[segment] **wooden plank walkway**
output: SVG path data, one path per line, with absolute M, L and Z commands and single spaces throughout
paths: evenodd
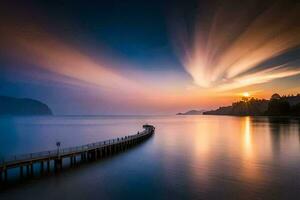
M 155 130 L 155 127 L 151 125 L 143 125 L 144 130 L 136 134 L 123 137 L 89 144 L 85 145 L 68 148 L 61 149 L 27 154 L 8 157 L 0 161 L 0 181 L 5 182 L 8 180 L 8 170 L 15 168 L 20 168 L 20 174 L 21 179 L 26 174 L 27 177 L 33 176 L 34 172 L 34 164 L 40 164 L 40 172 L 42 173 L 51 171 L 51 165 L 56 172 L 62 169 L 63 165 L 62 166 L 63 159 L 70 159 L 70 166 L 74 166 L 78 161 L 91 161 L 96 160 L 112 155 L 121 151 L 123 151 L 140 143 L 154 134 Z M 24 168 L 27 170 L 24 173 Z

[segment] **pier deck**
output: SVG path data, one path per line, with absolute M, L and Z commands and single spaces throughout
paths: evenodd
M 25 174 L 22 168 L 26 168 L 26 176 L 33 176 L 34 170 L 34 164 L 40 164 L 40 172 L 44 174 L 45 170 L 50 173 L 52 164 L 54 166 L 53 168 L 56 172 L 62 169 L 62 165 L 63 159 L 70 159 L 70 166 L 75 165 L 77 161 L 89 161 L 96 160 L 112 155 L 121 151 L 123 151 L 140 143 L 154 134 L 155 130 L 155 127 L 151 125 L 143 125 L 144 130 L 133 135 L 130 135 L 119 138 L 107 140 L 75 147 L 58 149 L 54 150 L 13 156 L 5 158 L 0 161 L 0 181 L 6 182 L 8 178 L 8 170 L 15 168 L 20 168 L 20 177 L 22 178 Z

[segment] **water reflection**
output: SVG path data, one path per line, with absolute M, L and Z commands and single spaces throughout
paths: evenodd
M 248 116 L 244 118 L 244 147 L 245 155 L 246 159 L 251 158 L 251 157 L 253 154 L 252 143 L 251 139 L 252 135 L 251 130 L 250 117 Z
M 247 185 L 252 184 L 249 190 L 253 192 L 258 192 L 263 187 L 271 187 L 272 181 L 276 181 L 276 177 L 272 177 L 273 170 L 277 170 L 277 163 L 283 160 L 287 163 L 295 162 L 299 162 L 299 123 L 288 119 L 272 119 L 265 117 L 238 117 L 217 117 L 213 118 L 198 118 L 191 124 L 185 128 L 185 134 L 192 136 L 190 143 L 185 145 L 193 145 L 190 154 L 190 158 L 192 178 L 196 185 L 200 186 L 204 189 L 208 190 L 215 187 L 219 184 L 220 180 L 229 180 L 238 183 Z
M 268 120 L 269 128 L 271 133 L 272 141 L 272 145 L 273 155 L 274 157 L 278 157 L 282 160 L 289 162 L 288 157 L 290 156 L 294 156 L 299 154 L 299 119 L 295 119 L 284 117 L 279 118 L 270 117 Z
M 241 176 L 248 181 L 257 181 L 258 177 L 260 177 L 258 172 L 258 168 L 256 167 L 255 160 L 255 153 L 253 149 L 252 133 L 251 128 L 252 130 L 250 117 L 245 117 L 243 120 L 243 127 L 241 131 L 242 134 L 243 132 L 244 137 L 240 139 L 242 139 L 241 143 L 243 147 L 240 152 L 241 152 L 241 162 L 242 160 L 241 166 L 242 164 Z M 240 141 L 236 141 L 237 144 Z
M 193 148 L 192 149 L 191 172 L 192 172 L 191 176 L 195 178 L 197 185 L 203 189 L 208 189 L 211 185 L 211 177 L 210 170 L 214 163 L 213 155 L 215 138 L 215 130 L 219 128 L 219 123 L 215 122 L 213 127 L 205 120 L 199 119 L 198 118 L 193 127 L 192 127 L 187 131 L 193 136 L 190 142 Z
M 280 149 L 281 147 L 280 143 L 282 138 L 281 133 L 285 125 L 289 125 L 290 124 L 290 120 L 286 118 L 276 118 L 270 117 L 269 119 L 268 117 L 269 123 L 269 127 L 271 132 L 272 144 L 273 156 L 280 156 Z M 285 134 L 289 134 L 289 132 L 285 132 Z
M 218 199 L 222 198 L 231 199 L 273 199 L 279 197 L 283 199 L 290 199 L 300 194 L 300 154 L 299 119 L 258 117 L 201 116 L 153 116 L 149 117 L 93 117 L 71 118 L 39 119 L 40 123 L 33 126 L 27 126 L 26 123 L 33 123 L 38 120 L 19 120 L 19 122 L 0 127 L 2 133 L 12 131 L 12 135 L 0 135 L 1 144 L 18 139 L 19 143 L 11 143 L 13 147 L 0 145 L 0 151 L 9 150 L 8 148 L 32 150 L 51 146 L 55 137 L 62 137 L 65 144 L 79 144 L 113 137 L 134 132 L 140 128 L 144 122 L 156 125 L 156 133 L 154 137 L 142 145 L 103 163 L 95 163 L 96 166 L 85 170 L 81 169 L 80 173 L 74 172 L 64 178 L 56 177 L 52 180 L 47 179 L 42 186 L 32 184 L 28 187 L 17 189 L 14 194 L 10 193 L 5 197 L 17 197 L 13 194 L 26 195 L 36 194 L 36 191 L 42 191 L 46 188 L 45 192 L 40 192 L 38 197 L 42 198 L 51 193 L 53 197 L 59 197 L 65 193 L 74 194 L 75 198 L 83 194 L 89 194 L 85 197 L 96 198 L 101 195 L 111 199 L 110 197 L 128 199 L 138 193 L 141 200 L 146 196 L 150 199 L 161 197 L 188 199 Z M 112 184 L 99 184 L 108 179 Z M 25 136 L 21 136 L 25 130 Z M 32 141 L 30 144 L 25 141 Z M 53 134 L 54 130 L 58 134 Z

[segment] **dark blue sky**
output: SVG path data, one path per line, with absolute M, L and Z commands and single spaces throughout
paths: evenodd
M 69 40 L 87 48 L 95 50 L 100 46 L 105 46 L 110 50 L 117 55 L 138 63 L 142 63 L 144 67 L 155 67 L 155 65 L 145 65 L 145 61 L 150 64 L 150 63 L 160 59 L 173 63 L 172 68 L 175 66 L 181 68 L 174 53 L 170 39 L 169 26 L 169 18 L 175 5 L 175 1 L 161 1 L 157 0 L 149 1 L 130 0 L 126 1 L 118 0 L 108 0 L 106 1 L 90 1 L 87 3 L 83 1 L 26 1 L 26 3 L 18 4 L 19 9 L 31 16 L 29 20 L 37 22 L 43 29 L 53 33 L 59 37 Z M 155 57 L 155 60 L 149 59 Z M 165 67 L 171 66 L 167 64 Z

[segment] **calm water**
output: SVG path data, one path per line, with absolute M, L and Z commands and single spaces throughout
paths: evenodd
M 142 124 L 149 123 L 156 125 L 156 134 L 144 143 L 126 152 L 105 160 L 85 165 L 77 169 L 72 169 L 65 171 L 59 175 L 35 179 L 15 186 L 1 192 L 0 199 L 88 199 L 231 199 L 300 199 L 300 119 L 256 117 L 192 116 L 126 117 L 40 117 L 18 118 L 0 118 L 0 151 L 2 155 L 6 155 L 51 149 L 55 149 L 55 144 L 57 140 L 61 141 L 63 147 L 78 145 L 134 133 L 141 129 Z

